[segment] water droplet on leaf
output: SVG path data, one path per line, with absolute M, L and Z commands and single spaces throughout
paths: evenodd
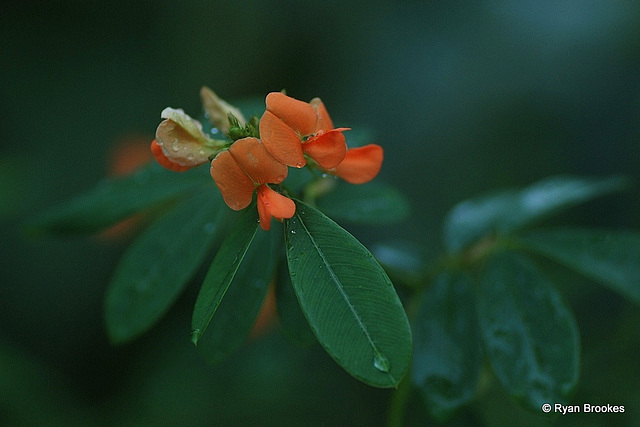
M 382 372 L 389 372 L 390 366 L 388 359 L 383 356 L 379 354 L 376 354 L 374 358 L 373 364 L 375 368 Z

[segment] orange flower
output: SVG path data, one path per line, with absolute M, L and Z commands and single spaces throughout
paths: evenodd
M 290 199 L 273 190 L 268 186 L 263 184 L 258 186 L 257 193 L 257 205 L 261 226 L 265 231 L 270 229 L 271 216 L 272 217 L 281 222 L 283 218 L 291 218 L 295 212 L 295 203 Z
M 342 132 L 350 128 L 333 128 L 333 124 L 323 102 L 318 98 L 314 98 L 309 104 L 287 96 L 279 92 L 272 92 L 266 96 L 266 110 L 260 121 L 259 129 L 261 138 L 267 150 L 277 159 L 284 164 L 301 168 L 306 164 L 305 155 L 313 159 L 324 169 L 331 169 L 340 164 L 346 153 L 346 147 L 345 138 Z
M 326 170 L 329 172 L 340 177 L 351 184 L 360 184 L 365 183 L 373 179 L 378 174 L 382 164 L 383 158 L 383 151 L 382 147 L 376 144 L 370 144 L 365 146 L 349 149 L 341 163 L 334 168 Z
M 183 172 L 187 170 L 191 169 L 191 166 L 183 166 L 177 163 L 173 163 L 164 153 L 163 148 L 159 145 L 155 139 L 151 143 L 151 150 L 157 162 L 162 166 L 170 170 L 177 172 Z
M 237 140 L 226 150 L 221 152 L 212 160 L 210 172 L 226 203 L 232 210 L 240 210 L 245 208 L 251 203 L 254 191 L 258 188 L 258 208 L 261 221 L 261 227 L 267 231 L 270 227 L 270 221 L 271 215 L 279 220 L 292 217 L 295 212 L 295 205 L 293 201 L 281 195 L 268 187 L 266 183 L 279 184 L 287 177 L 287 166 L 275 159 L 266 149 L 264 145 L 258 138 L 248 137 Z
M 165 120 L 160 123 L 156 131 L 156 138 L 151 145 L 151 150 L 159 163 L 170 170 L 181 172 L 208 162 L 210 156 L 214 154 L 224 146 L 225 141 L 213 139 L 203 133 L 201 123 L 193 119 L 180 109 L 166 108 L 161 115 Z

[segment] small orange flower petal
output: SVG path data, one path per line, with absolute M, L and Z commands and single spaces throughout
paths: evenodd
M 361 184 L 372 180 L 378 173 L 381 167 L 383 159 L 383 150 L 381 146 L 374 144 L 370 144 L 362 147 L 352 148 L 348 150 L 342 162 L 336 167 L 330 171 L 348 182 L 354 184 Z
M 301 145 L 304 153 L 315 160 L 323 169 L 330 169 L 339 165 L 343 160 L 347 151 L 347 148 L 344 135 L 341 132 L 349 128 L 340 128 L 324 132 L 320 132 L 315 136 L 309 139 Z
M 266 185 L 259 185 L 257 192 L 257 204 L 261 227 L 264 231 L 270 229 L 271 216 L 280 221 L 284 218 L 291 218 L 295 213 L 295 203 L 290 199 L 275 191 Z
M 333 129 L 333 123 L 326 108 L 320 98 L 314 98 L 309 103 L 316 111 L 318 119 L 317 120 L 317 131 L 321 130 L 326 131 Z
M 158 145 L 156 140 L 154 139 L 151 144 L 151 150 L 158 163 L 164 167 L 170 170 L 178 172 L 183 172 L 190 169 L 192 166 L 183 166 L 173 162 L 167 158 L 164 152 L 162 147 Z
M 233 143 L 229 149 L 229 151 L 242 170 L 248 175 L 255 185 L 269 183 L 279 184 L 286 178 L 288 170 L 287 166 L 274 158 L 259 139 L 252 137 L 247 137 L 238 140 Z
M 300 137 L 292 130 L 292 128 L 270 111 L 265 111 L 260 121 L 259 127 L 260 135 L 264 145 L 271 155 L 281 162 L 287 165 L 299 168 L 303 167 L 306 163 L 302 150 Z
M 301 136 L 307 136 L 315 133 L 317 128 L 317 117 L 316 110 L 309 104 L 286 95 L 280 92 L 272 92 L 267 95 L 266 100 L 266 109 L 279 118 Z
M 220 153 L 212 160 L 211 164 L 210 173 L 221 193 L 227 205 L 232 209 L 237 211 L 246 208 L 251 202 L 255 185 L 249 177 L 238 164 L 230 152 L 228 150 Z

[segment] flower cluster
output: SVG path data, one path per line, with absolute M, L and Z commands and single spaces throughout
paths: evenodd
M 203 131 L 202 124 L 179 109 L 167 108 L 160 114 L 163 119 L 156 131 L 156 137 L 151 144 L 151 150 L 159 164 L 171 170 L 180 172 L 210 162 L 210 173 L 227 205 L 234 210 L 245 209 L 253 201 L 253 193 L 257 192 L 257 205 L 261 228 L 269 230 L 271 217 L 280 221 L 295 215 L 295 202 L 285 195 L 281 185 L 287 176 L 289 166 L 300 168 L 307 166 L 339 177 L 350 183 L 357 184 L 368 182 L 378 174 L 383 160 L 383 150 L 379 145 L 373 144 L 355 148 L 348 148 L 343 133 L 350 128 L 335 128 L 325 106 L 318 97 L 307 103 L 278 92 L 269 93 L 266 98 L 266 110 L 258 122 L 256 118 L 246 121 L 241 112 L 221 99 L 210 89 L 202 87 L 201 96 L 206 115 L 211 125 L 230 139 L 213 139 Z

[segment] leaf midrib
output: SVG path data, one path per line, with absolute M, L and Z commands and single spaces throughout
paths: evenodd
M 375 354 L 381 357 L 385 357 L 379 350 L 373 341 L 367 328 L 358 314 L 348 296 L 344 291 L 341 285 L 341 282 L 335 273 L 333 269 L 303 220 L 300 214 L 296 213 L 296 215 L 300 221 L 300 223 L 313 245 L 316 251 L 320 257 L 331 278 L 336 285 L 339 292 L 357 323 L 363 332 Z M 395 379 L 390 372 L 387 373 L 393 382 Z

